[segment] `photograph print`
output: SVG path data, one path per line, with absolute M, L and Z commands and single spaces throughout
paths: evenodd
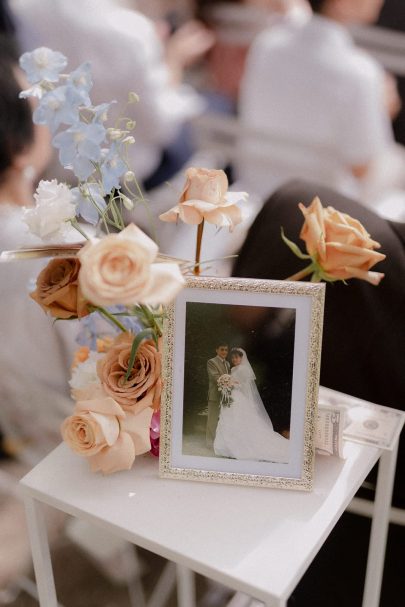
M 318 384 L 324 287 L 318 284 L 242 279 L 199 278 L 189 280 L 187 287 L 168 310 L 165 352 L 165 388 L 162 413 L 161 476 L 303 489 L 311 489 L 313 461 L 313 433 Z
M 211 457 L 223 457 L 232 459 L 288 463 L 291 402 L 292 368 L 294 348 L 295 309 L 282 310 L 288 317 L 288 324 L 280 340 L 275 338 L 270 350 L 266 348 L 261 328 L 256 326 L 252 318 L 265 316 L 268 308 L 227 304 L 187 302 L 186 308 L 185 362 L 184 383 L 183 432 L 183 454 Z M 273 309 L 274 316 L 280 313 L 282 309 Z

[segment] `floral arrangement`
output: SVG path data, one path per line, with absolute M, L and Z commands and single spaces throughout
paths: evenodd
M 231 394 L 234 386 L 235 385 L 232 376 L 228 374 L 223 374 L 218 378 L 217 383 L 221 398 L 220 399 L 220 406 L 230 407 L 233 401 Z
M 137 455 L 150 451 L 155 455 L 159 454 L 161 378 L 161 354 L 164 308 L 185 284 L 184 274 L 200 274 L 200 253 L 204 220 L 231 229 L 243 219 L 236 203 L 247 198 L 245 193 L 228 193 L 228 182 L 224 171 L 190 168 L 186 174 L 186 183 L 177 207 L 160 218 L 171 221 L 175 215 L 187 223 L 197 225 L 197 252 L 194 264 L 160 255 L 156 243 L 134 224 L 124 225 L 123 209 L 130 211 L 140 204 L 148 204 L 127 161 L 128 147 L 134 145 L 134 121 L 125 117 L 119 118 L 112 128 L 107 126 L 108 114 L 114 101 L 95 106 L 91 102 L 92 77 L 89 63 L 85 63 L 70 73 L 62 73 L 68 61 L 61 53 L 42 47 L 21 56 L 20 63 L 31 85 L 20 97 L 34 97 L 39 101 L 32 117 L 35 123 L 47 125 L 53 134 L 53 144 L 59 151 L 59 161 L 78 178 L 76 187 L 53 181 L 41 181 L 34 196 L 35 206 L 25 209 L 24 218 L 31 232 L 49 246 L 30 251 L 34 254 L 53 257 L 39 275 L 31 296 L 53 319 L 81 319 L 80 344 L 73 364 L 70 385 L 75 405 L 72 415 L 63 422 L 61 430 L 63 438 L 73 451 L 87 458 L 93 470 L 108 473 L 131 468 Z M 65 242 L 76 229 L 84 242 L 72 245 Z M 137 94 L 129 93 L 128 104 L 138 103 Z
M 58 149 L 61 164 L 78 178 L 76 187 L 53 181 L 41 181 L 34 196 L 35 206 L 25 209 L 25 220 L 31 232 L 42 239 L 45 246 L 12 253 L 11 257 L 44 256 L 53 258 L 39 275 L 31 297 L 54 319 L 80 319 L 81 327 L 70 383 L 74 406 L 73 413 L 62 424 L 62 437 L 77 454 L 87 457 L 93 471 L 108 473 L 131 468 L 137 455 L 148 452 L 159 455 L 161 379 L 161 354 L 164 308 L 184 286 L 186 273 L 199 275 L 201 270 L 201 245 L 205 221 L 231 230 L 244 219 L 238 204 L 247 200 L 245 192 L 228 192 L 228 181 L 223 171 L 194 168 L 187 169 L 185 186 L 176 205 L 160 216 L 161 221 L 182 222 L 197 226 L 195 261 L 189 262 L 173 259 L 159 253 L 157 244 L 134 224 L 125 225 L 122 211 L 148 204 L 127 161 L 128 146 L 134 145 L 134 121 L 125 117 L 117 119 L 113 127 L 107 127 L 108 113 L 114 102 L 92 105 L 90 95 L 92 84 L 90 65 L 86 62 L 71 73 L 62 73 L 68 63 L 63 54 L 42 47 L 21 56 L 20 63 L 31 86 L 20 97 L 34 97 L 39 101 L 33 116 L 34 122 L 47 125 L 53 134 L 53 145 Z M 380 245 L 373 241 L 359 222 L 329 207 L 325 209 L 316 198 L 308 208 L 299 205 L 305 219 L 301 234 L 307 248 L 307 255 L 282 234 L 284 241 L 300 259 L 310 260 L 310 265 L 289 279 L 298 280 L 312 274 L 312 280 L 345 280 L 354 276 L 378 285 L 383 275 L 369 270 L 385 256 L 375 251 Z M 226 373 L 217 380 L 223 406 L 231 406 L 233 381 Z M 65 238 L 76 229 L 83 242 L 68 245 Z M 128 104 L 138 103 L 137 94 L 129 93 Z

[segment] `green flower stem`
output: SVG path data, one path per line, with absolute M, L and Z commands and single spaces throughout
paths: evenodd
M 96 311 L 109 320 L 114 324 L 123 332 L 128 332 L 128 329 L 112 314 L 105 309 L 105 308 L 97 306 L 91 306 L 91 311 Z
M 76 219 L 71 219 L 70 222 L 72 226 L 73 227 L 87 240 L 89 240 L 89 238 L 86 233 L 82 230 L 78 223 Z
M 291 276 L 285 279 L 285 280 L 290 281 L 298 281 L 314 272 L 315 268 L 314 264 L 312 262 L 311 264 L 302 270 Z
M 141 309 L 150 328 L 154 330 L 157 334 L 159 338 L 162 334 L 161 328 L 155 317 L 154 313 L 152 312 L 148 306 L 141 304 L 139 304 L 140 309 Z

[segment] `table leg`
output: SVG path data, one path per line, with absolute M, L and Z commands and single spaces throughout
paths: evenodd
M 196 607 L 195 577 L 194 572 L 187 568 L 181 565 L 177 564 L 176 568 L 177 576 L 177 599 L 178 607 Z
M 383 574 L 387 538 L 389 523 L 390 510 L 396 465 L 398 446 L 398 440 L 396 445 L 392 451 L 385 450 L 380 458 L 378 473 L 373 515 L 368 556 L 366 576 L 362 607 L 378 607 L 380 601 L 380 597 Z
M 45 520 L 43 514 L 43 505 L 35 499 L 29 496 L 25 496 L 24 499 L 28 529 L 30 540 L 34 567 L 39 599 L 40 607 L 58 607 L 51 560 L 49 545 Z

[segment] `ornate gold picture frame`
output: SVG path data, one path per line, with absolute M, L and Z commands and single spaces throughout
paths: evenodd
M 160 476 L 170 478 L 273 487 L 287 489 L 312 490 L 314 455 L 314 437 L 319 381 L 325 285 L 318 283 L 204 277 L 188 279 L 187 286 L 167 310 L 165 326 L 160 462 Z

